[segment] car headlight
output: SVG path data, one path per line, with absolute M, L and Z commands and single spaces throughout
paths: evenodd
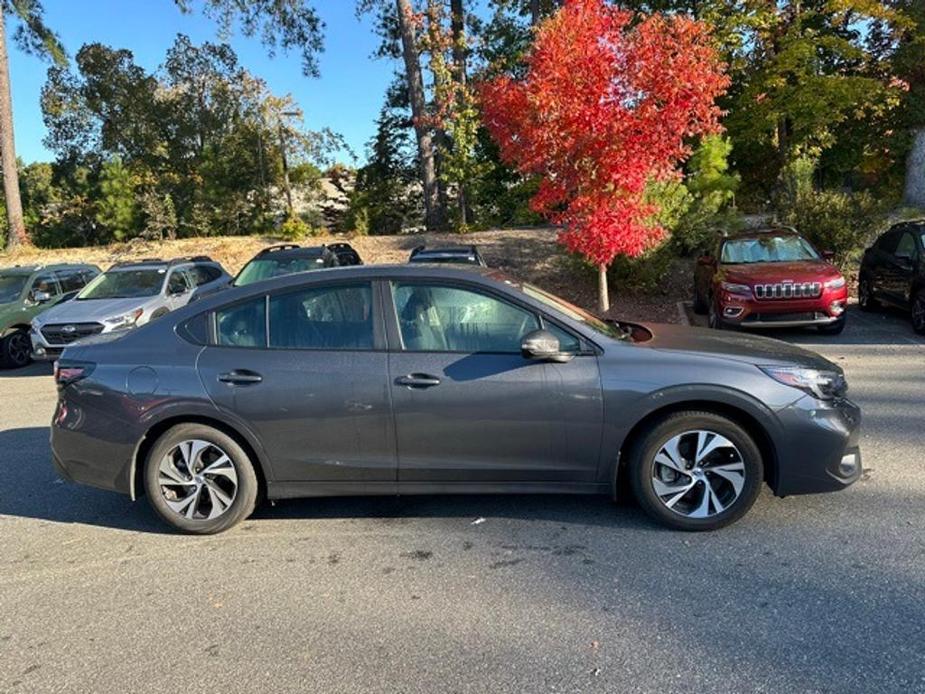
M 763 372 L 778 382 L 801 390 L 819 399 L 827 400 L 844 395 L 847 390 L 847 384 L 843 375 L 835 371 L 822 370 L 800 367 L 758 366 Z
M 131 312 L 118 316 L 106 319 L 102 322 L 113 330 L 124 329 L 134 327 L 144 310 L 139 308 Z
M 30 327 L 32 332 L 38 333 L 40 330 L 40 324 L 38 318 L 33 318 L 30 322 Z
M 745 284 L 733 283 L 723 281 L 720 284 L 721 288 L 728 293 L 750 295 L 752 290 L 750 286 Z
M 825 282 L 825 288 L 830 289 L 838 289 L 842 288 L 846 285 L 846 281 L 844 277 L 838 277 L 838 278 Z

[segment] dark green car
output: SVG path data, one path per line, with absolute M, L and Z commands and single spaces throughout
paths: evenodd
M 17 368 L 27 365 L 31 359 L 30 323 L 35 316 L 51 307 L 71 298 L 101 271 L 97 266 L 86 264 L 58 264 L 52 265 L 17 266 L 0 269 L 0 366 L 7 368 Z

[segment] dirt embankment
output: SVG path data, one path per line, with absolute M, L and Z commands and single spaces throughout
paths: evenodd
M 557 242 L 554 228 L 477 231 L 466 235 L 429 233 L 391 236 L 321 237 L 302 240 L 302 246 L 348 240 L 359 252 L 365 263 L 404 263 L 413 248 L 422 244 L 428 246 L 476 244 L 488 264 L 522 280 L 534 283 L 579 305 L 592 310 L 596 304 L 596 275 L 567 254 Z M 55 249 L 24 248 L 13 253 L 0 253 L 0 266 L 73 262 L 93 263 L 104 269 L 116 262 L 158 257 L 163 258 L 207 254 L 234 274 L 262 248 L 281 241 L 277 238 L 258 236 L 189 238 L 174 241 L 148 242 L 139 240 L 96 247 Z M 677 300 L 685 299 L 690 280 L 686 267 L 681 264 L 666 282 L 664 293 L 657 295 L 624 295 L 616 288 L 612 289 L 613 315 L 630 320 L 677 322 Z

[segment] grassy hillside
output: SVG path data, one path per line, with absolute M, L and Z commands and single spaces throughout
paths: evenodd
M 596 301 L 595 275 L 576 260 L 568 256 L 556 241 L 556 231 L 552 229 L 522 229 L 475 232 L 465 235 L 432 233 L 392 236 L 359 236 L 348 240 L 359 252 L 365 263 L 404 263 L 414 247 L 424 244 L 430 246 L 470 243 L 478 245 L 487 263 L 519 279 L 537 284 L 581 306 L 593 308 Z M 0 253 L 0 266 L 70 262 L 94 263 L 104 269 L 115 262 L 155 257 L 165 258 L 203 254 L 211 256 L 233 275 L 262 248 L 281 241 L 277 238 L 252 236 L 194 238 L 157 242 L 134 241 L 96 247 L 53 249 L 24 248 L 14 253 Z M 676 290 L 659 297 L 621 296 L 618 290 L 613 297 L 615 315 L 630 319 L 675 321 L 677 316 L 676 301 L 681 297 Z M 304 240 L 300 244 L 309 245 L 346 240 L 342 237 L 319 237 Z

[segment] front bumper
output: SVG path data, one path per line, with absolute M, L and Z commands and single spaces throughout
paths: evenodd
M 30 331 L 30 337 L 32 348 L 32 359 L 38 361 L 53 361 L 61 355 L 66 346 L 50 346 L 40 333 L 34 329 Z
M 837 398 L 831 401 L 823 401 L 807 396 L 777 412 L 785 436 L 777 447 L 777 465 L 775 477 L 769 481 L 776 496 L 836 491 L 846 488 L 858 480 L 862 473 L 862 462 L 859 444 L 861 412 L 858 406 L 846 398 Z
M 848 297 L 846 287 L 835 290 L 824 290 L 821 296 L 814 298 L 784 299 L 768 299 L 758 300 L 753 297 L 725 292 L 720 292 L 717 298 L 717 315 L 723 323 L 744 328 L 757 328 L 822 327 L 833 325 L 844 318 Z

